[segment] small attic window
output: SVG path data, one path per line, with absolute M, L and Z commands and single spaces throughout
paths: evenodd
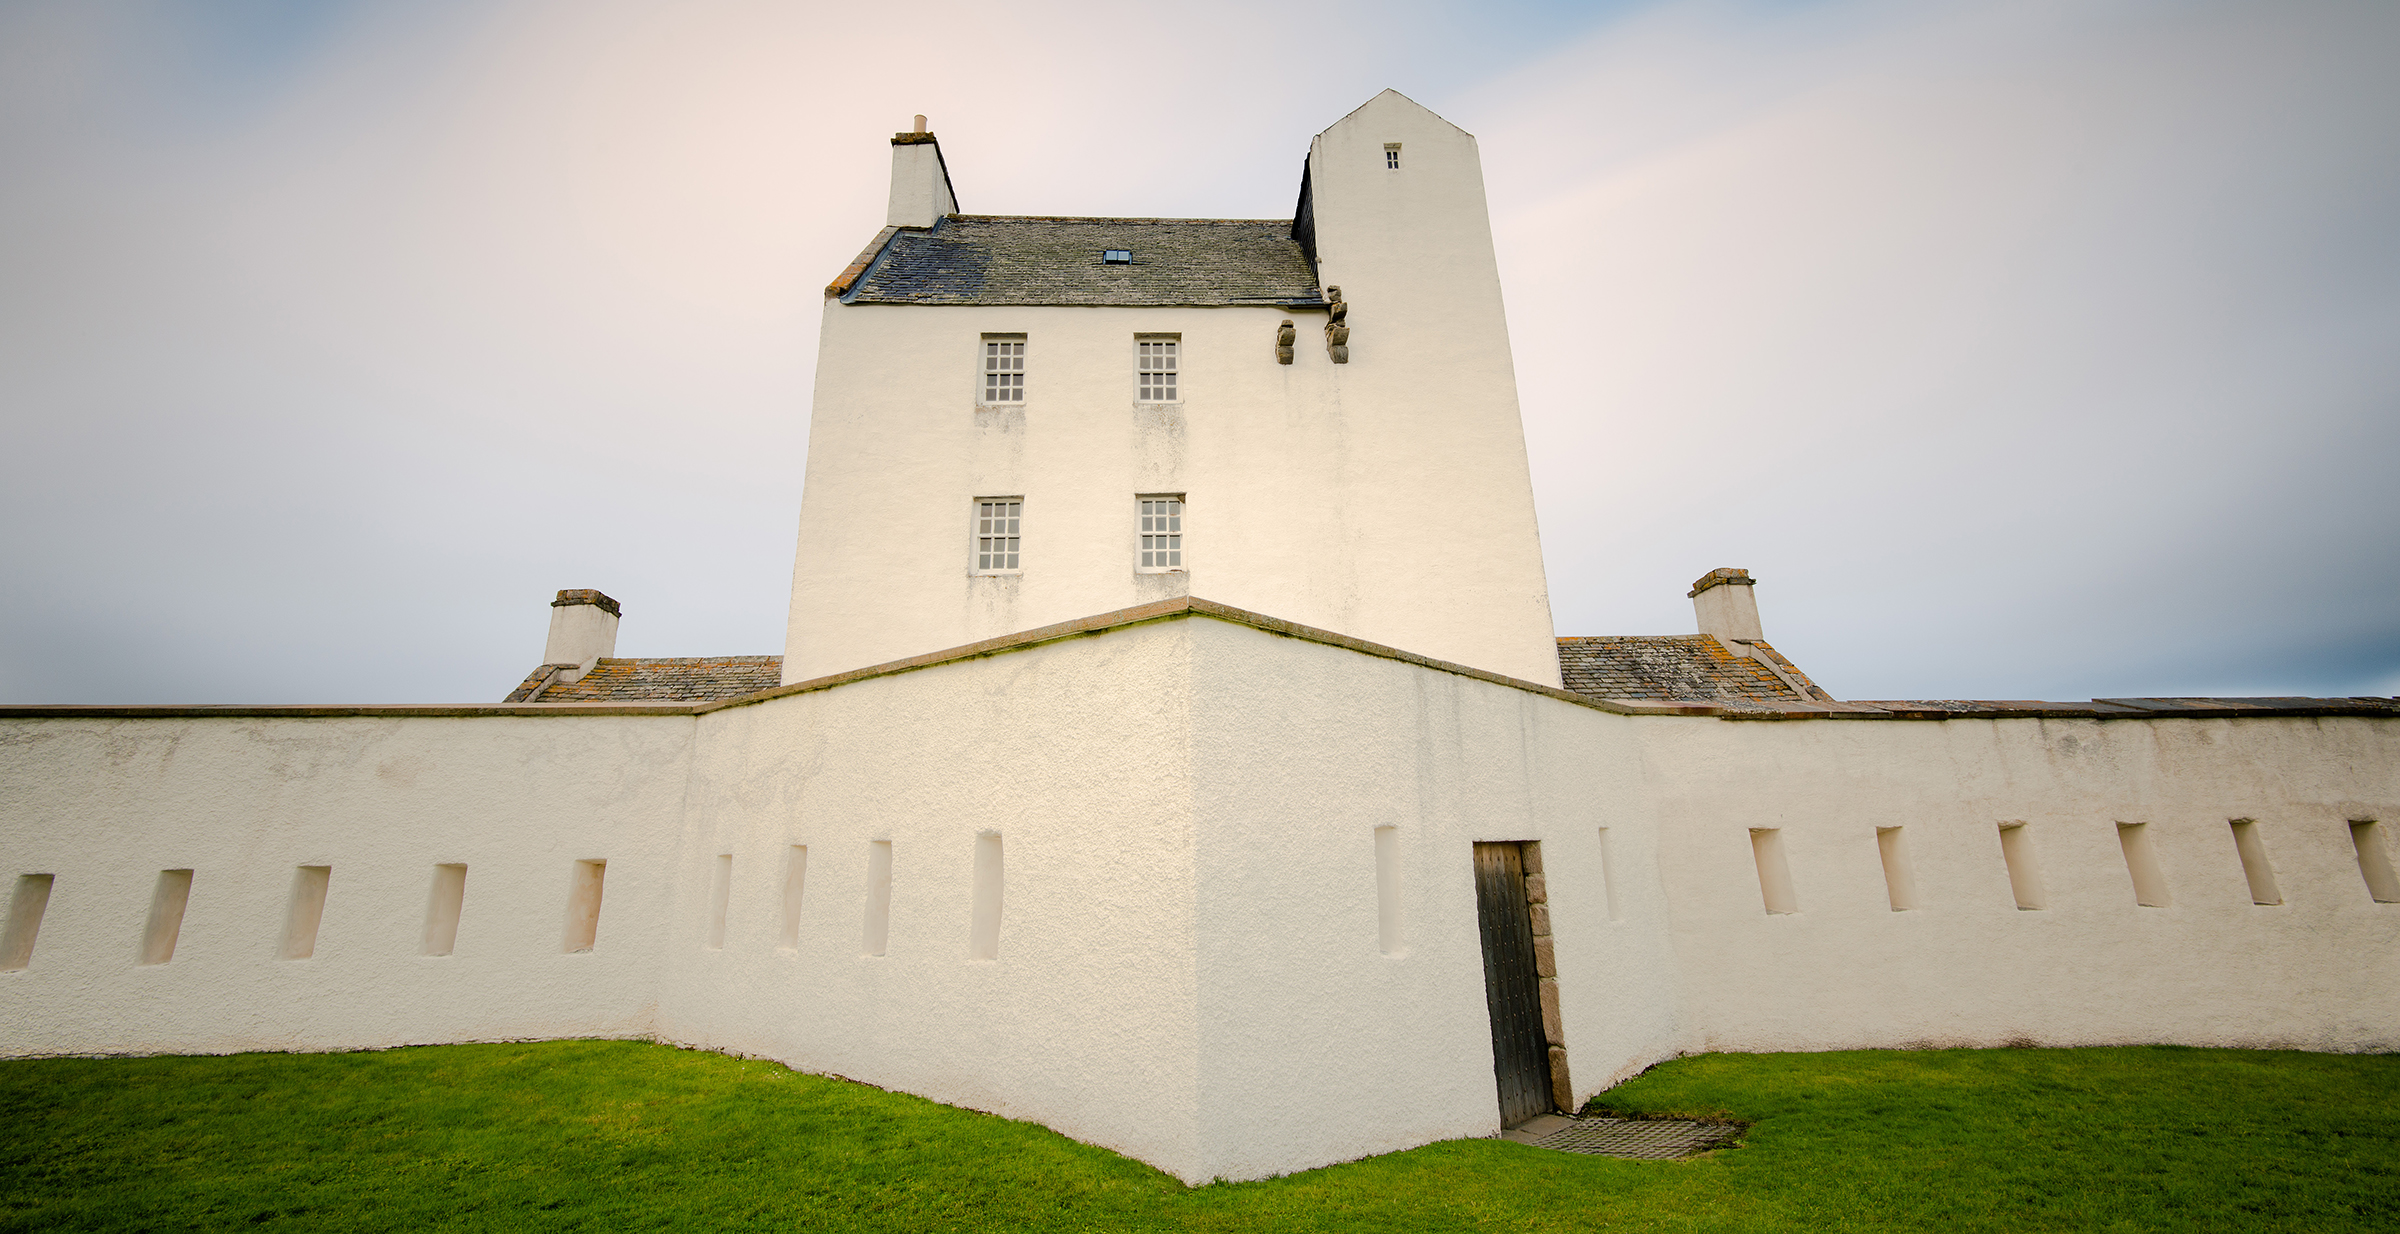
M 1400 143 L 1386 143 L 1384 147 L 1387 169 L 1398 170 L 1401 166 L 1401 151 L 1402 147 Z
M 1113 249 L 1103 251 L 1103 264 L 1130 264 L 1132 260 L 1131 250 Z

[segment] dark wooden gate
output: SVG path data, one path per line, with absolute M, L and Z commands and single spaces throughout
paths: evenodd
M 1499 1104 L 1504 1126 L 1513 1126 L 1552 1109 L 1547 1040 L 1544 1029 L 1522 850 L 1518 843 L 1475 843 L 1473 851 L 1480 930 Z

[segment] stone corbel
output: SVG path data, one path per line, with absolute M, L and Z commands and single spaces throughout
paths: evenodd
M 1328 350 L 1332 362 L 1338 364 L 1347 363 L 1349 358 L 1347 345 L 1350 333 L 1346 320 L 1348 305 L 1343 300 L 1339 286 L 1331 286 L 1326 289 L 1330 318 L 1325 328 Z
M 1294 347 L 1296 340 L 1296 330 L 1292 320 L 1286 318 L 1281 323 L 1276 335 L 1275 351 L 1278 364 L 1289 365 L 1294 362 Z

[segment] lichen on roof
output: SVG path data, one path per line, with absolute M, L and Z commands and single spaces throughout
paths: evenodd
M 1609 699 L 1769 704 L 1795 704 L 1827 701 L 1827 697 L 1795 666 L 1761 641 L 1750 646 L 1773 659 L 1783 675 L 1756 659 L 1736 656 L 1713 635 L 1566 637 L 1558 638 L 1560 666 L 1564 688 L 1589 696 Z
M 538 667 L 505 701 L 551 703 L 638 702 L 714 702 L 773 689 L 780 684 L 782 656 L 763 656 L 604 658 L 576 682 L 559 684 L 548 671 L 559 666 Z
M 949 215 L 929 229 L 897 228 L 856 278 L 834 286 L 846 304 L 874 304 L 1307 307 L 1322 304 L 1314 272 L 1292 232 L 1291 220 L 1124 219 Z M 1105 263 L 1104 251 L 1130 250 L 1129 263 Z

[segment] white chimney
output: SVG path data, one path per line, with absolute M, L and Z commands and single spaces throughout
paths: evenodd
M 925 128 L 924 117 L 917 116 L 915 131 L 898 133 L 892 138 L 893 162 L 886 226 L 930 228 L 941 216 L 959 211 L 935 136 Z
M 1700 633 L 1713 636 L 1736 656 L 1748 656 L 1748 644 L 1764 639 L 1753 593 L 1754 582 L 1745 569 L 1718 568 L 1696 580 L 1688 596 L 1693 600 Z
M 618 602 L 595 589 L 560 590 L 553 603 L 544 664 L 564 666 L 554 679 L 562 684 L 575 682 L 591 670 L 599 659 L 613 656 L 621 612 Z
M 1696 580 L 1689 595 L 1694 603 L 1700 634 L 1714 637 L 1732 656 L 1753 661 L 1786 685 L 1801 699 L 1812 702 L 1831 702 L 1831 696 L 1798 675 L 1798 669 L 1769 648 L 1760 647 L 1764 640 L 1753 592 L 1754 582 L 1745 569 L 1719 568 Z

